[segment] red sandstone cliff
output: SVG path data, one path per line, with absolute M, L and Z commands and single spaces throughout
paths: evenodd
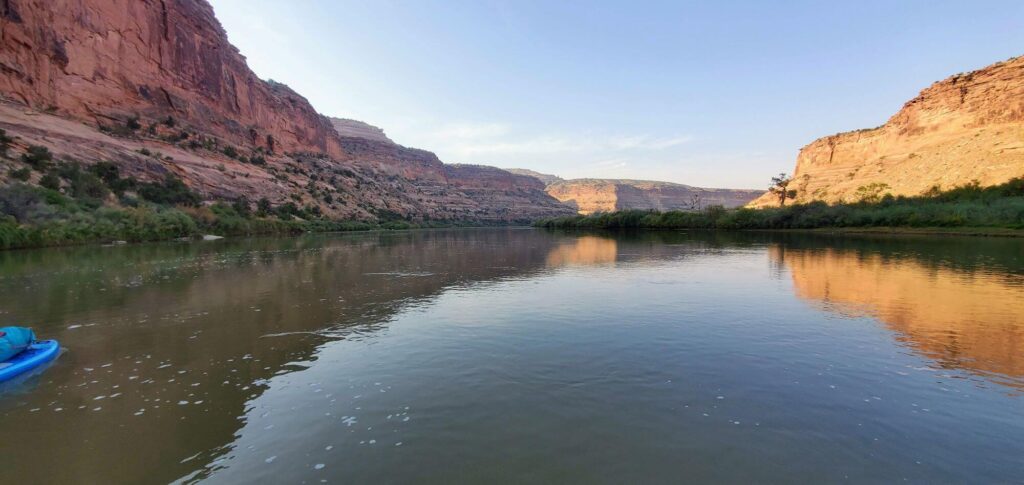
M 919 195 L 934 186 L 947 189 L 976 180 L 983 185 L 993 185 L 1024 175 L 1024 57 L 1018 57 L 968 73 L 956 75 L 934 84 L 923 91 L 880 127 L 838 134 L 815 140 L 800 151 L 793 177 L 799 203 L 820 199 L 828 202 L 855 201 L 867 195 Z M 751 204 L 768 207 L 777 203 L 769 193 Z
M 460 183 L 431 152 L 396 146 L 378 128 L 349 120 L 333 120 L 319 114 L 306 99 L 282 84 L 258 79 L 231 44 L 206 0 L 0 0 L 0 122 L 0 126 L 16 137 L 15 151 L 34 144 L 49 147 L 58 157 L 90 162 L 114 160 L 126 173 L 145 179 L 173 173 L 210 199 L 267 198 L 275 203 L 294 202 L 317 205 L 330 216 L 367 219 L 398 216 L 414 219 L 473 220 L 488 222 L 522 221 L 572 212 L 542 191 L 528 186 L 509 188 L 522 179 L 506 172 L 492 177 L 493 186 L 474 187 L 472 196 L 458 188 Z M 266 157 L 266 166 L 242 163 L 252 157 Z M 512 205 L 491 208 L 488 201 Z M 139 155 L 142 149 L 162 156 Z
M 347 137 L 360 138 L 382 142 L 390 143 L 394 143 L 385 133 L 383 129 L 358 120 L 335 118 L 329 118 L 335 130 L 341 137 Z
M 2 37 L 0 43 L 0 91 L 7 97 L 32 107 L 99 124 L 117 124 L 136 113 L 145 118 L 162 119 L 169 115 L 203 127 L 205 132 L 225 138 L 236 144 L 260 146 L 277 151 L 318 150 L 335 156 L 339 152 L 333 126 L 302 97 L 284 85 L 260 80 L 248 67 L 243 56 L 231 45 L 208 3 L 202 0 L 2 0 Z

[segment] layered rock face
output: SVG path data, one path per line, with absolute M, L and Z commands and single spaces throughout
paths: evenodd
M 748 203 L 764 192 L 757 190 L 703 188 L 666 182 L 634 180 L 600 179 L 577 179 L 565 180 L 558 177 L 523 169 L 512 169 L 511 171 L 533 177 L 545 183 L 547 193 L 566 204 L 570 205 L 582 214 L 632 209 L 668 211 L 666 210 L 694 210 L 713 205 L 720 205 L 726 207 L 738 207 Z
M 544 184 L 538 180 L 531 177 L 513 174 L 507 171 L 493 167 L 477 165 L 447 164 L 445 168 L 445 174 L 451 186 L 478 203 L 479 207 L 471 210 L 480 211 L 479 216 L 485 219 L 516 219 L 518 214 L 526 214 L 531 219 L 568 215 L 573 212 L 569 206 L 559 203 L 546 193 Z M 551 201 L 555 201 L 557 207 L 552 207 Z
M 358 138 L 389 143 L 394 143 L 391 139 L 387 137 L 383 129 L 358 120 L 345 119 L 332 117 L 330 120 L 335 130 L 340 136 Z
M 564 179 L 554 175 L 542 173 L 527 169 L 518 169 L 514 168 L 512 169 L 506 169 L 506 171 L 516 174 L 530 177 L 538 179 L 546 185 L 549 185 L 554 183 L 563 181 Z
M 249 69 L 240 53 L 230 43 L 206 0 L 2 0 L 2 40 L 0 47 L 0 91 L 7 97 L 31 107 L 98 124 L 116 124 L 135 114 L 156 119 L 170 115 L 203 127 L 204 131 L 239 144 L 262 146 L 271 151 L 318 151 L 333 155 L 340 153 L 332 122 L 317 113 L 307 100 L 282 84 L 262 81 Z
M 1024 176 L 1024 57 L 1018 57 L 969 73 L 956 75 L 936 83 L 924 90 L 884 124 L 877 128 L 838 134 L 815 140 L 800 151 L 793 176 L 798 201 L 854 202 L 871 195 L 919 195 L 934 187 L 948 189 L 976 180 L 984 186 L 1002 183 L 1012 178 Z M 755 206 L 775 206 L 778 202 L 769 193 L 751 204 Z
M 572 214 L 572 209 L 545 193 L 543 184 L 532 178 L 513 174 L 498 168 L 473 165 L 443 164 L 433 152 L 401 146 L 390 141 L 352 137 L 341 137 L 341 146 L 346 155 L 359 162 L 363 169 L 371 171 L 385 182 L 385 189 L 380 196 L 385 198 L 398 192 L 407 197 L 399 204 L 387 204 L 387 210 L 400 213 L 417 212 L 427 219 L 511 222 L 521 223 L 543 218 Z
M 319 206 L 328 216 L 363 219 L 392 218 L 514 222 L 572 212 L 532 184 L 508 188 L 523 179 L 508 173 L 494 175 L 495 194 L 486 185 L 473 188 L 473 196 L 460 190 L 433 153 L 397 146 L 378 128 L 354 120 L 330 119 L 318 113 L 307 100 L 281 83 L 259 80 L 231 44 L 206 0 L 0 0 L 0 126 L 16 137 L 14 153 L 31 145 L 45 145 L 61 158 L 89 163 L 111 159 L 126 173 L 146 180 L 173 174 L 210 199 L 266 198 L 275 204 L 290 202 Z M 514 208 L 486 206 L 487 201 L 508 202 Z M 265 158 L 265 165 L 243 162 Z M 138 152 L 161 153 L 152 157 Z

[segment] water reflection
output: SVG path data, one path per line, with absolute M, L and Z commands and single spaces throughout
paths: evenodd
M 40 390 L 0 400 L 0 423 L 4 436 L 0 463 L 14 476 L 33 477 L 53 459 L 60 457 L 61 467 L 48 470 L 47 480 L 71 482 L 138 482 L 140 477 L 167 482 L 215 456 L 237 431 L 247 402 L 261 394 L 272 375 L 305 368 L 323 341 L 340 338 L 360 339 L 384 327 L 394 312 L 424 304 L 445 288 L 466 287 L 488 281 L 524 277 L 544 270 L 547 255 L 559 245 L 556 238 L 538 238 L 530 231 L 511 229 L 480 231 L 434 231 L 231 241 L 208 244 L 165 244 L 104 248 L 91 247 L 29 251 L 0 252 L 0 322 L 35 326 L 39 334 L 58 339 L 70 350 L 43 378 Z M 61 440 L 47 440 L 47 453 L 9 446 L 20 440 L 28 441 L 40 429 L 60 430 Z M 131 461 L 110 450 L 140 434 L 159 438 L 156 443 L 140 447 Z
M 559 267 L 567 265 L 586 265 L 612 263 L 616 261 L 618 249 L 616 240 L 611 238 L 588 235 L 584 235 L 564 242 L 551 249 L 546 259 L 546 266 L 551 267 Z
M 796 294 L 828 311 L 851 316 L 869 316 L 875 318 L 897 333 L 900 341 L 938 363 L 942 368 L 966 370 L 1000 383 L 1024 390 L 1024 276 L 986 268 L 966 267 L 890 253 L 833 248 L 795 249 L 782 245 L 774 245 L 768 250 L 772 261 L 789 269 Z
M 252 239 L 199 244 L 164 244 L 0 252 L 0 324 L 28 324 L 71 349 L 29 392 L 0 397 L 0 467 L 12 476 L 49 482 L 165 482 L 184 477 L 201 478 L 219 469 L 228 458 L 262 465 L 269 456 L 246 456 L 247 447 L 269 435 L 298 447 L 312 431 L 298 429 L 326 412 L 297 419 L 295 429 L 277 434 L 262 419 L 268 402 L 279 411 L 359 385 L 377 387 L 355 378 L 388 360 L 407 386 L 442 387 L 456 371 L 473 372 L 473 366 L 455 367 L 450 375 L 437 370 L 461 355 L 474 354 L 473 365 L 491 365 L 499 376 L 515 372 L 500 366 L 519 358 L 558 369 L 539 384 L 567 383 L 573 370 L 613 362 L 594 384 L 575 379 L 568 387 L 577 391 L 608 389 L 590 403 L 612 403 L 633 382 L 690 359 L 707 362 L 711 367 L 688 377 L 711 392 L 724 381 L 744 378 L 728 374 L 736 361 L 714 364 L 719 355 L 755 355 L 772 349 L 730 346 L 743 341 L 743 332 L 716 341 L 716 333 L 735 331 L 736 322 L 759 320 L 759 327 L 741 329 L 751 334 L 777 329 L 761 325 L 759 297 L 792 300 L 788 284 L 783 295 L 761 294 L 772 282 L 758 271 L 768 259 L 772 275 L 792 278 L 792 292 L 826 311 L 851 317 L 870 316 L 890 327 L 909 348 L 947 368 L 961 369 L 1022 390 L 1024 337 L 1021 247 L 1004 241 L 836 239 L 785 235 L 659 232 L 628 234 L 564 234 L 522 229 L 493 229 L 316 236 L 290 239 Z M 492 388 L 478 382 L 479 388 L 444 389 L 448 394 L 508 401 L 509 408 L 527 408 L 533 398 L 521 388 Z M 409 347 L 368 350 L 362 368 L 353 368 L 354 341 L 397 346 L 390 333 L 415 336 Z M 670 346 L 665 336 L 644 329 L 689 314 L 673 328 L 696 329 Z M 458 318 L 474 318 L 482 338 L 471 341 L 444 334 Z M 621 313 L 605 328 L 590 327 L 599 317 L 577 317 L 592 308 Z M 571 283 L 536 296 L 527 290 L 566 273 Z M 417 313 L 434 314 L 433 326 L 393 328 L 397 317 L 416 322 Z M 475 308 L 472 303 L 503 284 L 498 308 Z M 577 326 L 562 344 L 540 338 L 542 331 Z M 718 347 L 685 348 L 703 328 Z M 537 298 L 573 293 L 577 296 L 539 308 Z M 441 419 L 420 428 L 423 435 L 448 432 Z M 822 313 L 805 308 L 804 322 L 810 327 L 820 323 Z M 579 408 L 579 414 L 607 420 L 611 414 Z M 587 293 L 589 283 L 611 287 L 610 291 Z M 613 360 L 634 351 L 640 359 L 621 363 Z M 536 412 L 558 414 L 567 409 L 537 406 Z M 404 368 L 418 351 L 423 367 Z M 614 299 L 640 287 L 643 292 L 627 300 Z M 679 409 L 660 410 L 657 416 L 678 416 Z M 542 397 L 551 390 L 539 385 L 531 390 Z M 799 355 L 829 350 L 821 347 L 800 350 Z M 669 402 L 651 396 L 641 404 Z M 645 361 L 654 370 L 638 372 Z M 512 322 L 488 327 L 504 317 Z M 395 408 L 399 421 L 407 410 Z M 131 448 L 131 455 L 110 451 Z

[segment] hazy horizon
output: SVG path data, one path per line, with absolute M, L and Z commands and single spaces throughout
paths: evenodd
M 882 124 L 907 101 L 935 81 L 1022 54 L 1024 4 L 1006 1 L 979 2 L 982 8 L 965 9 L 955 2 L 872 2 L 842 5 L 795 1 L 781 6 L 738 1 L 718 4 L 647 2 L 642 7 L 624 2 L 546 4 L 539 2 L 336 2 L 316 0 L 293 4 L 266 1 L 210 0 L 230 39 L 260 77 L 289 84 L 325 115 L 359 120 L 381 127 L 397 143 L 433 151 L 445 162 L 529 169 L 566 178 L 616 178 L 669 181 L 693 186 L 758 189 L 775 173 L 792 170 L 799 148 L 824 135 Z

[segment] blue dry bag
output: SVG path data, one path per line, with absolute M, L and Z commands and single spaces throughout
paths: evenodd
M 32 330 L 24 327 L 0 327 L 0 363 L 8 360 L 24 350 L 35 341 L 35 336 Z

